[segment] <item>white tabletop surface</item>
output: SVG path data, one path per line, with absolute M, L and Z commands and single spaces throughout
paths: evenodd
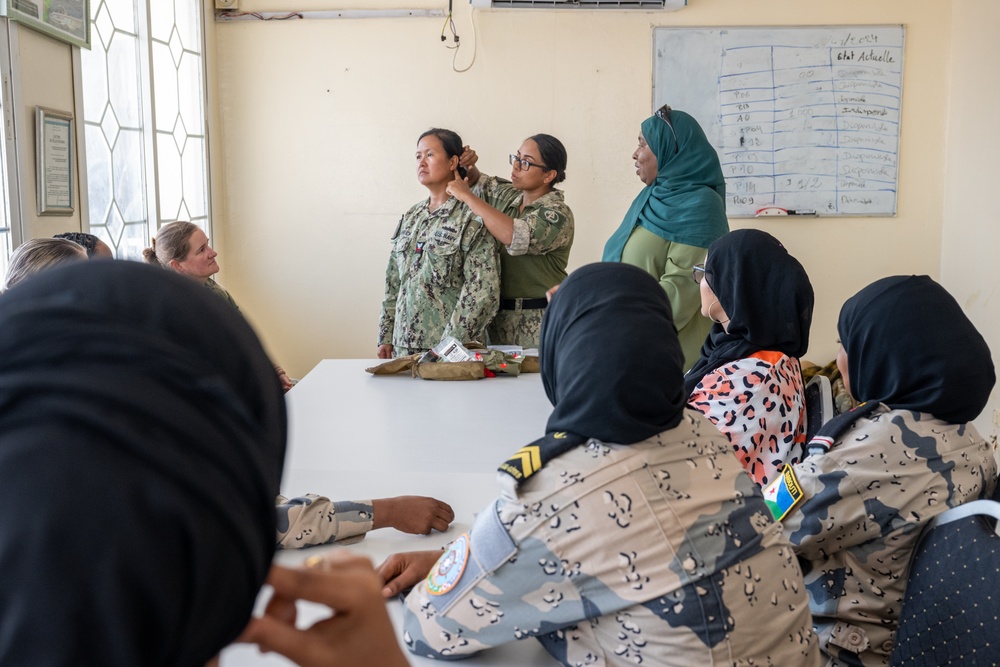
M 543 435 L 551 406 L 545 396 L 539 374 L 502 376 L 475 381 L 430 381 L 412 378 L 407 374 L 374 377 L 363 370 L 380 362 L 372 360 L 324 360 L 286 395 L 289 412 L 289 443 L 281 489 L 284 496 L 318 493 L 336 500 L 358 500 L 401 495 L 429 495 L 450 503 L 457 517 L 448 531 L 427 536 L 407 535 L 391 529 L 375 530 L 359 543 L 278 552 L 276 561 L 288 565 L 334 549 L 346 549 L 369 556 L 376 565 L 393 552 L 439 548 L 470 528 L 474 515 L 497 495 L 496 470 L 499 464 L 524 445 Z M 462 661 L 462 665 L 549 666 L 557 664 L 534 639 L 505 645 Z M 252 646 L 232 646 L 222 653 L 221 667 L 286 667 L 292 663 L 274 654 L 262 655 Z M 318 605 L 301 605 L 300 618 L 307 622 L 327 615 Z M 401 604 L 392 600 L 388 609 L 398 631 L 400 624 Z M 441 662 L 408 655 L 412 666 L 437 665 Z M 267 598 L 264 592 L 257 606 Z

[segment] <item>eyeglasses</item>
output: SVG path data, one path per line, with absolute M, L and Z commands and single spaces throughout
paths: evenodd
M 665 104 L 656 111 L 655 115 L 666 123 L 670 130 L 674 140 L 674 153 L 675 155 L 679 153 L 679 146 L 676 134 L 671 122 L 670 115 L 671 107 Z
M 528 160 L 524 159 L 517 155 L 511 154 L 509 157 L 509 161 L 512 166 L 518 166 L 519 170 L 526 171 L 531 167 L 536 167 L 545 170 L 550 170 L 547 166 L 530 162 Z
M 705 273 L 705 263 L 693 265 L 692 276 L 694 281 L 699 284 L 703 281 Z

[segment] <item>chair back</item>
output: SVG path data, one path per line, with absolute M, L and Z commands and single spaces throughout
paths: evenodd
M 911 560 L 906 591 L 890 666 L 999 665 L 1000 661 L 1000 641 L 996 638 L 997 620 L 1000 615 L 1000 591 L 996 588 L 1000 577 L 1000 537 L 997 533 L 997 521 L 1000 517 L 1000 504 L 992 500 L 978 500 L 946 511 L 933 519 L 925 528 Z

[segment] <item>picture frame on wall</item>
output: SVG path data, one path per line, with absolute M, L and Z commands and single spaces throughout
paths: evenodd
M 90 0 L 0 0 L 0 16 L 4 16 L 58 39 L 90 50 L 91 42 L 90 15 Z
M 36 153 L 37 175 L 36 183 L 37 195 L 38 215 L 70 215 L 74 214 L 73 165 L 75 160 L 73 114 L 37 106 L 36 111 Z

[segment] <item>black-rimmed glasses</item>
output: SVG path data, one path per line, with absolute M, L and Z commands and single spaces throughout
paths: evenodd
M 671 107 L 665 104 L 656 111 L 655 115 L 666 123 L 670 130 L 674 140 L 674 144 L 675 148 L 674 153 L 675 155 L 679 153 L 679 146 L 676 134 L 672 125 L 671 119 L 670 117 Z
M 695 264 L 692 270 L 692 276 L 694 281 L 699 284 L 703 281 L 705 273 L 705 263 Z
M 531 167 L 536 167 L 545 170 L 550 170 L 547 166 L 539 164 L 533 163 L 514 154 L 510 154 L 509 157 L 509 161 L 512 166 L 518 166 L 519 170 L 526 171 Z

